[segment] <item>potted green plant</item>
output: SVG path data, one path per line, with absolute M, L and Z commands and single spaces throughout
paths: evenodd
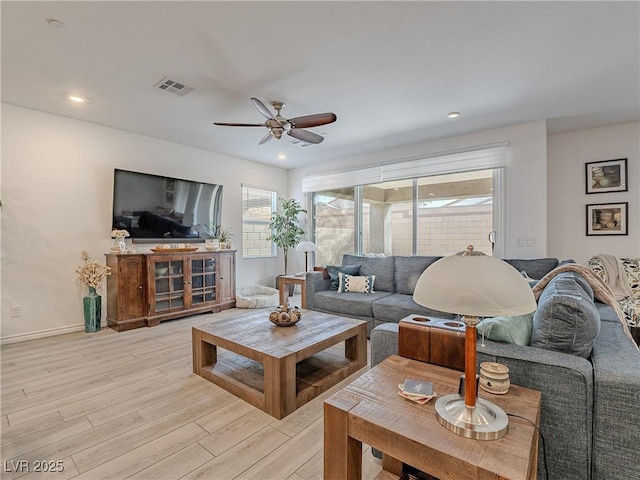
M 219 241 L 221 249 L 229 249 L 233 240 L 234 236 L 230 228 L 222 225 L 217 225 L 215 229 L 215 236 Z
M 295 248 L 300 242 L 302 237 L 305 233 L 303 229 L 298 225 L 298 215 L 308 213 L 296 199 L 289 199 L 279 198 L 281 205 L 280 211 L 273 212 L 270 221 L 270 226 L 272 234 L 266 239 L 274 242 L 278 247 L 283 249 L 284 257 L 284 273 L 286 276 L 287 270 L 287 260 L 289 248 Z

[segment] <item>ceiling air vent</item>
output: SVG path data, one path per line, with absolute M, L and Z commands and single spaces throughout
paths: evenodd
M 165 77 L 153 86 L 160 89 L 177 95 L 182 97 L 188 94 L 194 90 L 194 88 L 173 80 L 168 79 Z

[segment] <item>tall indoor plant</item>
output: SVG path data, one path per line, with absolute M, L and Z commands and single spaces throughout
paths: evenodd
M 289 248 L 294 248 L 300 243 L 301 239 L 305 232 L 298 224 L 298 215 L 308 213 L 296 199 L 289 199 L 279 198 L 281 205 L 280 211 L 273 212 L 270 221 L 270 226 L 272 233 L 267 239 L 274 242 L 278 247 L 283 249 L 284 257 L 284 273 L 287 274 L 287 256 Z

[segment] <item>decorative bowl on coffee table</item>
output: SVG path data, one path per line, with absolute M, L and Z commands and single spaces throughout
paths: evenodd
M 274 311 L 270 313 L 269 320 L 277 326 L 285 327 L 294 325 L 301 319 L 301 313 L 296 306 L 293 309 L 286 305 L 280 306 Z

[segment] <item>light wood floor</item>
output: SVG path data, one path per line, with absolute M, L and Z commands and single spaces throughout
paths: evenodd
M 191 359 L 191 327 L 246 312 L 234 309 L 212 315 L 201 315 L 163 323 L 158 326 L 118 333 L 106 327 L 94 334 L 75 333 L 3 346 L 1 350 L 1 479 L 67 479 L 253 479 L 294 480 L 322 478 L 323 446 L 323 400 L 367 369 L 362 370 L 282 420 L 275 419 L 193 373 Z M 374 478 L 382 467 L 363 445 L 363 478 Z M 61 462 L 64 471 L 56 473 L 33 472 L 40 461 Z

